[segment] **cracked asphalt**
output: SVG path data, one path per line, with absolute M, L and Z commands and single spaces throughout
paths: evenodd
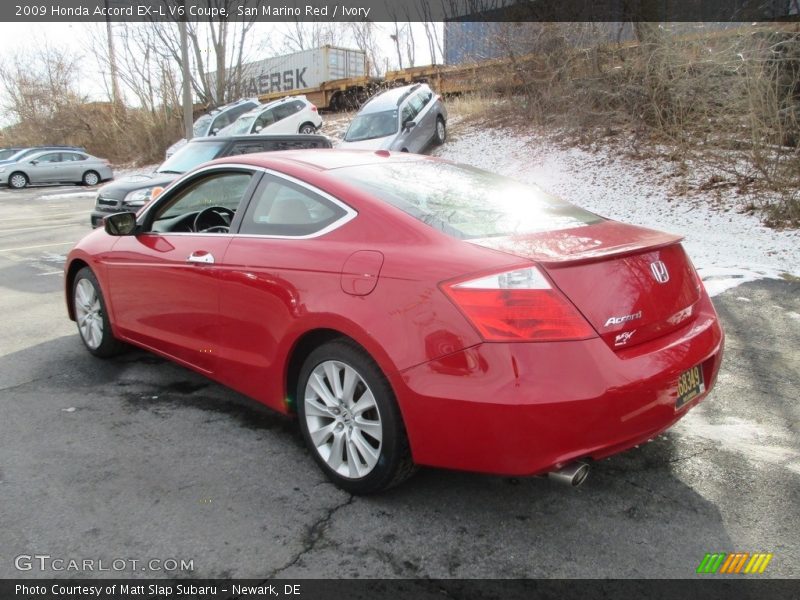
M 406 578 L 631 577 L 691 578 L 706 552 L 774 552 L 766 577 L 799 577 L 800 557 L 797 528 L 800 519 L 800 282 L 773 280 L 745 284 L 714 299 L 728 335 L 724 366 L 713 394 L 669 432 L 646 445 L 594 465 L 586 485 L 574 491 L 541 478 L 515 479 L 424 469 L 404 485 L 380 496 L 352 497 L 329 484 L 308 455 L 294 422 L 198 375 L 140 350 L 108 361 L 93 359 L 83 348 L 63 305 L 61 269 L 66 251 L 87 229 L 93 196 L 81 187 L 0 190 L 0 303 L 4 317 L 0 359 L 0 577 L 109 576 L 102 572 L 62 573 L 46 570 L 17 571 L 14 558 L 22 554 L 96 560 L 192 560 L 193 570 L 164 572 L 128 567 L 111 575 L 269 578 L 334 577 Z

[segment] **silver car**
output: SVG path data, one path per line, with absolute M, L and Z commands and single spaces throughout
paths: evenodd
M 434 93 L 427 84 L 414 84 L 388 90 L 374 97 L 364 104 L 350 125 L 339 147 L 345 149 L 364 149 L 400 151 L 418 153 L 431 144 L 443 144 L 446 138 L 447 112 L 440 96 Z
M 85 185 L 92 186 L 109 179 L 113 178 L 112 168 L 107 160 L 95 157 L 79 151 L 56 151 L 48 150 L 26 156 L 22 161 L 0 166 L 0 185 L 5 184 L 14 189 L 20 189 L 25 187 L 30 183 L 79 183 Z

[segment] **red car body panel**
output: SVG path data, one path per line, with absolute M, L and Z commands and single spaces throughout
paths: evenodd
M 115 336 L 182 363 L 277 410 L 289 412 L 287 376 L 291 355 L 303 335 L 323 329 L 345 334 L 366 349 L 384 371 L 396 394 L 417 464 L 513 475 L 538 474 L 580 457 L 601 458 L 650 438 L 668 427 L 704 398 L 714 383 L 722 356 L 723 334 L 711 303 L 676 236 L 608 221 L 573 229 L 516 238 L 464 241 L 451 238 L 338 178 L 327 168 L 387 160 L 407 161 L 432 160 L 424 157 L 321 150 L 232 157 L 212 163 L 257 166 L 295 177 L 341 200 L 359 213 L 357 217 L 325 235 L 310 239 L 285 239 L 235 235 L 148 234 L 112 237 L 99 228 L 84 238 L 68 256 L 67 273 L 81 260 L 92 267 L 103 290 Z M 447 280 L 538 263 L 554 286 L 562 291 L 598 332 L 588 340 L 551 342 L 485 342 L 472 324 L 439 287 Z M 678 375 L 696 365 L 702 365 L 707 392 L 675 411 Z M 656 260 L 668 267 L 671 280 L 655 289 L 649 269 Z M 186 257 L 199 251 L 214 254 L 215 264 L 187 264 Z M 643 317 L 606 325 L 607 318 L 640 313 Z M 627 342 L 615 344 L 621 333 Z

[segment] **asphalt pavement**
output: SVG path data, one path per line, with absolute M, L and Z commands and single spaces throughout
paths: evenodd
M 0 309 L 3 319 L 0 346 L 0 578 L 80 576 L 278 577 L 465 578 L 502 577 L 691 577 L 707 552 L 768 552 L 774 555 L 763 577 L 800 577 L 800 435 L 800 282 L 768 279 L 735 288 L 714 299 L 727 333 L 726 353 L 718 384 L 710 397 L 667 433 L 648 444 L 595 464 L 585 485 L 574 490 L 541 478 L 512 479 L 424 468 L 403 486 L 374 497 L 352 497 L 328 483 L 305 449 L 295 423 L 188 370 L 137 349 L 112 360 L 96 360 L 85 351 L 64 306 L 62 268 L 66 252 L 88 229 L 93 190 L 72 186 L 0 191 Z M 80 561 L 81 571 L 69 570 L 70 560 Z

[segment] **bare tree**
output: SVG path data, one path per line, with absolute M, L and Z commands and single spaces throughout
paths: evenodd
M 70 109 L 85 102 L 87 98 L 82 95 L 75 85 L 79 72 L 78 65 L 80 58 L 63 50 L 46 44 L 35 49 L 10 56 L 0 65 L 0 86 L 6 99 L 5 109 L 17 122 L 19 137 L 35 143 L 43 143 L 45 135 L 57 141 L 66 141 L 75 124 L 74 113 Z
M 385 60 L 375 36 L 375 28 L 374 23 L 367 21 L 364 22 L 353 22 L 349 23 L 350 32 L 357 48 L 365 53 L 367 57 L 368 63 L 367 73 L 374 76 L 378 76 Z
M 235 19 L 237 0 L 208 0 L 211 7 L 224 8 L 231 17 L 208 22 L 187 22 L 187 33 L 191 48 L 191 59 L 193 68 L 192 89 L 202 103 L 213 106 L 225 103 L 241 91 L 243 65 L 246 61 L 247 45 L 247 38 L 255 22 L 255 17 L 244 20 Z M 175 62 L 178 68 L 182 68 L 182 56 L 176 22 L 153 22 L 149 25 L 153 28 L 159 42 L 154 49 L 163 56 Z M 175 0 L 161 0 L 167 8 L 176 6 Z

